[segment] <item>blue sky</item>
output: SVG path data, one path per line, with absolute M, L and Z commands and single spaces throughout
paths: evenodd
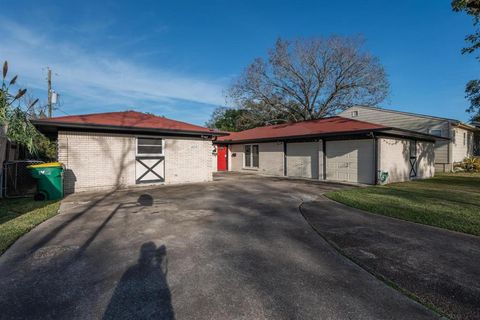
M 9 60 L 11 71 L 18 74 L 22 85 L 44 101 L 46 100 L 46 67 L 50 66 L 54 72 L 54 89 L 61 94 L 60 109 L 55 115 L 90 113 L 132 109 L 151 112 L 172 118 L 203 125 L 216 105 L 225 105 L 224 90 L 255 57 L 263 57 L 278 37 L 287 38 L 338 35 L 362 35 L 366 40 L 366 50 L 379 57 L 387 72 L 391 85 L 391 96 L 381 105 L 388 108 L 467 120 L 468 116 L 464 111 L 468 105 L 464 97 L 464 87 L 466 82 L 477 77 L 480 65 L 472 55 L 460 55 L 465 35 L 474 30 L 469 16 L 452 12 L 449 0 L 359 1 L 260 1 L 74 1 L 0 0 L 0 32 L 2 39 L 0 46 L 0 60 Z

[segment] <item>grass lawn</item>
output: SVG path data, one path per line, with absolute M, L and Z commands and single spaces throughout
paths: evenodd
M 54 216 L 58 213 L 60 202 L 58 201 L 53 201 L 37 202 L 29 198 L 21 198 L 17 199 L 0 199 L 0 255 L 21 236 L 29 231 L 42 222 Z
M 448 174 L 438 174 L 432 179 L 390 184 L 385 186 L 377 186 L 330 192 L 325 195 L 329 198 L 347 205 L 353 207 L 379 214 L 429 225 L 480 236 L 480 174 L 456 173 Z

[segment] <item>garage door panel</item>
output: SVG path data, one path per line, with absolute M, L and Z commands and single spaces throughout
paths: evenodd
M 318 164 L 319 164 L 318 157 L 318 142 L 299 142 L 297 143 L 287 143 L 286 163 L 287 171 L 287 176 L 293 177 L 312 178 L 318 178 L 319 171 Z
M 341 141 L 327 141 L 326 144 L 326 178 L 329 180 L 343 181 L 357 183 L 365 183 L 370 184 L 374 183 L 374 155 L 373 140 L 343 140 Z

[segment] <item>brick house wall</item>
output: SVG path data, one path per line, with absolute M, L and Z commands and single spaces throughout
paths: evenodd
M 208 140 L 189 138 L 165 138 L 165 184 L 213 181 L 213 171 L 212 160 L 213 146 L 212 142 Z
M 284 176 L 284 149 L 283 142 L 270 142 L 266 143 L 253 143 L 259 146 L 259 168 L 244 168 L 244 144 L 234 144 L 229 146 L 229 171 L 240 171 L 265 174 L 265 175 Z
M 122 188 L 136 185 L 136 135 L 86 132 L 58 131 L 58 161 L 65 165 L 64 184 L 66 193 L 112 189 L 117 187 Z M 212 181 L 212 153 L 213 147 L 211 141 L 198 138 L 166 137 L 164 154 L 165 158 L 165 184 L 208 181 Z
M 378 138 L 378 171 L 389 172 L 388 183 L 408 181 L 411 180 L 410 175 L 411 166 L 410 163 L 410 140 L 397 138 Z M 423 179 L 433 177 L 435 172 L 435 160 L 434 143 L 430 142 L 417 141 L 416 145 L 417 149 L 416 153 L 417 159 L 416 167 L 417 169 L 417 175 L 415 179 Z

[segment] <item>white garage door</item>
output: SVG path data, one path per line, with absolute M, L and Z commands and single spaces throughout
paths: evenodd
M 370 140 L 353 140 L 331 141 L 326 141 L 326 180 L 344 181 L 356 183 L 374 184 L 374 141 L 369 139 Z
M 287 176 L 293 177 L 312 178 L 318 179 L 318 152 L 319 142 L 300 142 L 298 143 L 287 143 L 286 162 L 287 172 Z

